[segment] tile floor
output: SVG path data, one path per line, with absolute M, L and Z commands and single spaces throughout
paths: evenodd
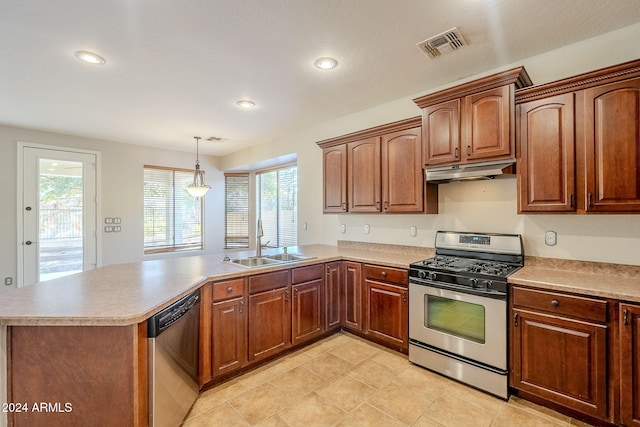
M 572 426 L 585 424 L 558 413 L 514 397 L 506 402 L 465 386 L 410 363 L 406 356 L 386 349 L 346 333 L 339 333 L 201 394 L 184 423 L 183 427 L 210 426 L 290 426 L 414 426 L 418 427 L 437 426 Z

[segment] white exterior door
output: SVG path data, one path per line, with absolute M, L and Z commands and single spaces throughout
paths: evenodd
M 22 178 L 19 182 L 19 193 L 22 197 L 18 216 L 20 223 L 18 241 L 18 286 L 24 286 L 94 268 L 98 265 L 97 218 L 97 153 L 61 148 L 44 148 L 40 146 L 21 144 L 22 164 Z

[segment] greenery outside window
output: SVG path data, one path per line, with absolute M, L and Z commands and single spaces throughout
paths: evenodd
M 249 248 L 249 174 L 245 173 L 225 173 L 225 248 Z
M 263 220 L 264 235 L 261 240 L 263 245 L 271 247 L 297 246 L 297 166 L 295 165 L 256 173 L 256 217 Z
M 203 213 L 202 198 L 193 197 L 186 191 L 186 187 L 193 181 L 193 170 L 144 165 L 144 254 L 186 250 L 203 249 Z

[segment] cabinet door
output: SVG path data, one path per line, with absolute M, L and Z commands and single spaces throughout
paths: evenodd
M 341 213 L 347 211 L 347 146 L 345 144 L 323 149 L 323 213 Z
M 640 78 L 588 89 L 584 91 L 584 127 L 586 170 L 586 211 L 601 212 L 640 212 Z
M 514 387 L 557 403 L 571 409 L 603 419 L 607 417 L 607 351 L 606 326 L 514 309 L 513 313 L 512 368 L 512 379 Z
M 278 353 L 290 346 L 291 340 L 291 315 L 289 286 L 260 293 L 249 295 L 248 331 L 249 343 L 249 362 L 265 358 Z
M 364 332 L 368 335 L 390 345 L 395 348 L 401 349 L 406 351 L 408 348 L 408 289 L 405 287 L 369 280 L 365 280 L 365 294 L 366 294 Z
M 320 279 L 303 283 L 292 286 L 293 303 L 292 310 L 292 344 L 295 345 L 321 335 L 324 331 L 324 316 L 322 292 L 324 291 L 323 286 L 323 279 Z
M 423 124 L 422 128 L 424 145 L 424 164 L 430 166 L 459 162 L 460 160 L 460 100 L 457 99 L 426 107 L 423 110 Z
M 512 85 L 507 85 L 464 97 L 464 106 L 462 116 L 463 136 L 462 157 L 473 161 L 492 158 L 507 158 L 515 154 L 512 148 L 514 145 L 512 129 L 513 129 L 514 115 L 512 111 L 514 103 L 513 89 Z
M 225 301 L 213 303 L 212 314 L 212 368 L 214 377 L 243 367 L 246 363 L 247 355 L 246 338 L 246 319 L 244 298 L 241 297 Z
M 640 306 L 620 303 L 620 332 L 619 336 L 620 342 L 620 369 L 621 391 L 620 389 L 621 403 L 620 413 L 622 423 L 627 426 L 635 425 L 640 426 Z
M 383 212 L 388 213 L 423 212 L 424 208 L 423 196 L 424 178 L 422 166 L 422 145 L 421 128 L 419 127 L 385 135 L 381 137 L 382 192 L 383 206 Z
M 337 328 L 341 326 L 342 319 L 341 312 L 342 303 L 343 299 L 341 290 L 342 284 L 342 273 L 343 271 L 342 262 L 334 262 L 326 264 L 325 291 L 325 302 L 326 310 L 325 314 L 326 324 L 326 330 Z
M 375 137 L 367 139 L 349 143 L 347 156 L 348 162 L 348 178 L 349 212 L 381 212 L 381 187 L 380 152 L 380 137 Z
M 362 298 L 361 291 L 361 273 L 362 269 L 360 263 L 350 262 L 344 262 L 344 269 L 345 273 L 344 278 L 343 311 L 342 318 L 345 327 L 360 331 L 362 328 L 362 315 L 361 302 Z
M 520 152 L 517 169 L 519 189 L 518 208 L 519 212 L 552 212 L 575 211 L 575 143 L 574 120 L 574 93 L 569 93 L 518 105 L 519 128 L 517 137 L 520 145 Z

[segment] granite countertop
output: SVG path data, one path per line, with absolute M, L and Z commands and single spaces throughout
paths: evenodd
M 108 266 L 37 284 L 0 293 L 0 325 L 121 326 L 142 322 L 173 302 L 211 280 L 221 280 L 258 274 L 273 271 L 339 260 L 348 260 L 407 269 L 410 263 L 431 256 L 433 249 L 388 245 L 382 245 L 347 242 L 338 246 L 320 245 L 308 245 L 289 248 L 289 253 L 297 253 L 314 258 L 304 261 L 250 269 L 221 262 L 225 256 L 236 257 L 254 256 L 253 251 L 197 256 L 177 257 Z M 279 253 L 283 250 L 265 250 L 263 254 Z
M 509 283 L 526 286 L 573 293 L 640 303 L 640 267 L 628 265 L 612 264 L 590 262 L 526 257 L 524 267 L 508 277 Z

